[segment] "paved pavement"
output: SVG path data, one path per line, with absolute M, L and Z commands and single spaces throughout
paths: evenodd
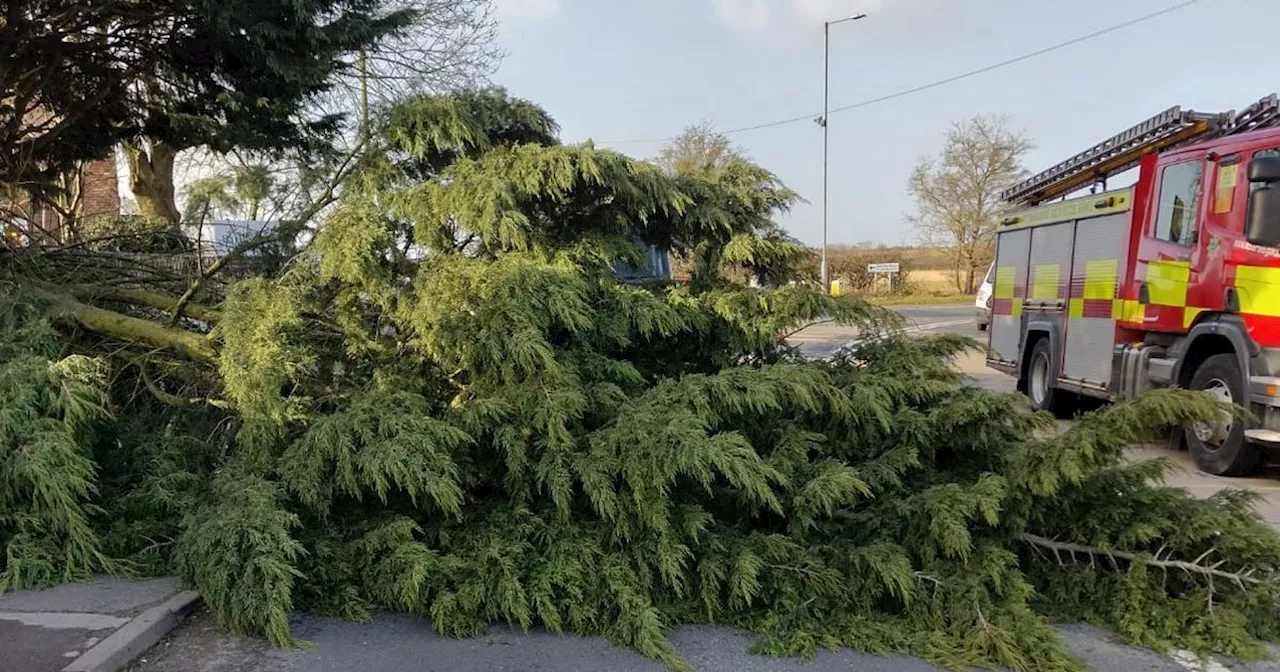
M 88 583 L 63 585 L 44 591 L 19 591 L 0 595 L 0 670 L 20 672 L 53 672 L 103 658 L 104 654 L 119 653 L 121 639 L 137 641 L 136 628 L 152 609 L 183 593 L 176 578 L 134 581 L 112 578 L 101 578 Z M 124 661 L 155 643 L 161 632 L 126 654 Z
M 599 639 L 554 634 L 535 629 L 527 634 L 508 627 L 493 627 L 483 637 L 460 640 L 440 638 L 425 620 L 401 614 L 377 613 L 370 624 L 353 624 L 296 614 L 292 621 L 295 634 L 312 645 L 294 650 L 275 650 L 261 640 L 231 636 L 216 626 L 206 612 L 198 612 L 169 637 L 138 659 L 131 672 L 158 672 L 266 670 L 279 672 L 356 670 L 375 672 L 409 670 L 474 672 L 498 670 L 537 672 L 555 670 L 608 670 L 622 672 L 658 672 L 664 668 L 658 663 Z M 750 655 L 751 635 L 727 628 L 708 626 L 681 627 L 671 635 L 676 648 L 697 670 L 715 672 L 770 672 L 776 670 L 855 670 L 869 672 L 921 672 L 937 669 L 920 660 L 903 657 L 868 656 L 846 651 L 821 653 L 811 662 Z M 1225 667 L 1217 661 L 1204 665 L 1191 658 L 1179 662 L 1151 651 L 1117 644 L 1107 633 L 1083 624 L 1059 627 L 1069 650 L 1100 672 L 1211 670 L 1240 670 L 1280 672 L 1280 663 Z M 948 331 L 982 337 L 973 324 L 970 306 L 943 306 L 899 309 L 923 332 Z M 1174 482 L 1205 496 L 1225 486 L 1257 488 L 1273 501 L 1280 481 L 1271 475 L 1256 479 L 1220 479 L 1197 473 L 1192 467 Z M 834 325 L 820 323 L 794 338 L 805 350 L 821 357 L 857 335 Z M 957 364 L 979 384 L 996 390 L 1013 391 L 1013 380 L 986 368 L 981 354 L 963 357 Z M 1151 449 L 1138 449 L 1134 458 L 1168 453 Z M 1185 457 L 1173 456 L 1186 465 Z

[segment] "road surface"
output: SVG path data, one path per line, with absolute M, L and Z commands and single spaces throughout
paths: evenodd
M 662 672 L 663 665 L 597 638 L 557 635 L 538 629 L 526 633 L 507 627 L 492 627 L 484 637 L 461 640 L 446 639 L 435 634 L 427 620 L 400 614 L 378 613 L 370 624 L 353 624 L 331 619 L 297 615 L 293 618 L 294 635 L 311 643 L 306 649 L 274 650 L 262 640 L 232 636 L 217 627 L 207 613 L 201 611 L 135 663 L 132 672 L 227 672 L 245 670 L 316 672 L 359 670 L 363 672 L 428 671 L 451 672 L 597 670 L 620 672 Z M 750 655 L 751 635 L 714 625 L 677 628 L 671 638 L 677 649 L 700 672 L 768 672 L 788 670 L 853 670 L 861 672 L 924 672 L 938 669 L 916 658 L 862 655 L 849 651 L 823 652 L 810 662 Z M 1190 656 L 1178 661 L 1151 651 L 1118 644 L 1104 631 L 1080 624 L 1059 627 L 1069 650 L 1098 672 L 1183 672 L 1187 670 L 1280 672 L 1280 662 L 1228 667 L 1214 660 L 1204 665 Z M 971 305 L 900 307 L 899 312 L 912 321 L 912 330 L 923 333 L 951 332 L 985 340 L 974 324 Z M 1198 473 L 1183 455 L 1175 455 L 1185 467 L 1174 483 L 1204 497 L 1226 486 L 1254 488 L 1267 495 L 1273 524 L 1280 524 L 1280 479 L 1222 479 Z M 812 356 L 825 356 L 857 336 L 855 331 L 833 324 L 817 324 L 791 339 Z M 973 353 L 956 363 L 979 384 L 1000 391 L 1014 391 L 1013 379 L 985 368 L 982 354 Z M 1152 448 L 1135 450 L 1134 458 L 1169 454 Z
M 1208 496 L 1225 488 L 1249 489 L 1263 495 L 1259 510 L 1265 520 L 1280 530 L 1280 464 L 1269 464 L 1253 478 L 1227 478 L 1209 475 L 1199 471 L 1187 452 L 1175 452 L 1154 446 L 1141 446 L 1130 449 L 1130 457 L 1137 460 L 1158 457 L 1170 457 L 1180 468 L 1170 475 L 1168 484 L 1184 488 L 1198 496 Z M 910 321 L 908 328 L 919 333 L 955 333 L 968 335 L 985 344 L 987 334 L 976 329 L 971 305 L 905 307 L 897 310 Z M 857 330 L 830 323 L 812 325 L 791 339 L 811 356 L 827 356 L 844 344 L 857 338 Z M 1016 386 L 1013 377 L 987 368 L 982 353 L 972 352 L 961 357 L 956 365 L 979 385 L 996 391 L 1014 392 Z
M 353 624 L 327 618 L 295 617 L 292 623 L 294 635 L 309 642 L 308 647 L 278 651 L 262 640 L 228 635 L 203 611 L 189 618 L 170 638 L 146 652 L 129 672 L 345 672 L 349 671 L 372 672 L 667 672 L 662 664 L 598 638 L 557 635 L 537 628 L 528 633 L 506 626 L 493 627 L 482 637 L 459 640 L 437 636 L 426 620 L 402 614 L 377 613 L 369 624 Z M 847 651 L 821 652 L 811 661 L 751 655 L 752 635 L 720 626 L 692 626 L 679 628 L 670 636 L 675 647 L 698 672 L 783 672 L 835 670 L 861 672 L 944 672 L 920 659 L 902 656 L 873 656 Z M 1153 652 L 1116 643 L 1106 632 L 1083 624 L 1059 627 L 1069 650 L 1098 672 L 1185 672 L 1189 670 L 1255 672 L 1277 672 L 1280 667 L 1273 663 L 1228 668 L 1201 666 L 1196 662 L 1181 663 Z
M 972 303 L 930 306 L 904 307 L 895 309 L 908 321 L 906 326 L 909 331 L 932 333 L 944 332 L 962 334 L 985 340 L 985 333 L 977 331 Z M 838 348 L 856 337 L 856 331 L 838 324 L 828 322 L 812 325 L 788 339 L 807 354 L 816 357 L 829 356 Z

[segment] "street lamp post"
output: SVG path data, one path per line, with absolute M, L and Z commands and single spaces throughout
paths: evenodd
M 816 121 L 823 127 L 823 212 L 821 266 L 821 278 L 824 292 L 830 293 L 831 289 L 827 252 L 828 244 L 828 188 L 829 116 L 829 58 L 830 26 L 844 22 L 860 20 L 867 16 L 863 12 L 855 15 L 832 21 L 824 22 L 824 106 L 823 115 Z

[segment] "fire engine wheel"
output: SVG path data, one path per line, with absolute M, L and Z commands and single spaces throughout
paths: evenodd
M 1053 371 L 1050 342 L 1048 338 L 1042 338 L 1034 344 L 1028 360 L 1024 390 L 1036 409 L 1050 411 L 1061 417 L 1067 417 L 1073 409 L 1073 395 L 1054 386 L 1055 378 Z
M 1198 467 L 1203 471 L 1214 475 L 1235 476 L 1246 475 L 1254 470 L 1262 459 L 1262 450 L 1246 441 L 1244 435 L 1245 423 L 1235 418 L 1224 410 L 1216 423 L 1197 423 L 1185 431 L 1186 443 Z M 1242 383 L 1242 377 L 1236 355 L 1228 353 L 1213 356 L 1205 360 L 1194 373 L 1189 385 L 1190 389 L 1203 391 L 1226 403 L 1242 403 L 1245 399 Z

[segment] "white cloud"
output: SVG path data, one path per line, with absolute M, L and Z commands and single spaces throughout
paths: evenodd
M 953 32 L 967 23 L 966 16 L 971 13 L 972 4 L 943 0 L 710 0 L 716 16 L 732 28 L 747 35 L 789 39 L 810 37 L 820 34 L 822 23 L 862 13 L 868 14 L 865 34 L 872 42 L 880 42 L 886 38 L 897 41 L 903 38 L 930 36 L 935 37 L 940 31 Z
M 504 23 L 525 22 L 548 19 L 557 15 L 561 10 L 561 0 L 496 0 L 498 18 Z

